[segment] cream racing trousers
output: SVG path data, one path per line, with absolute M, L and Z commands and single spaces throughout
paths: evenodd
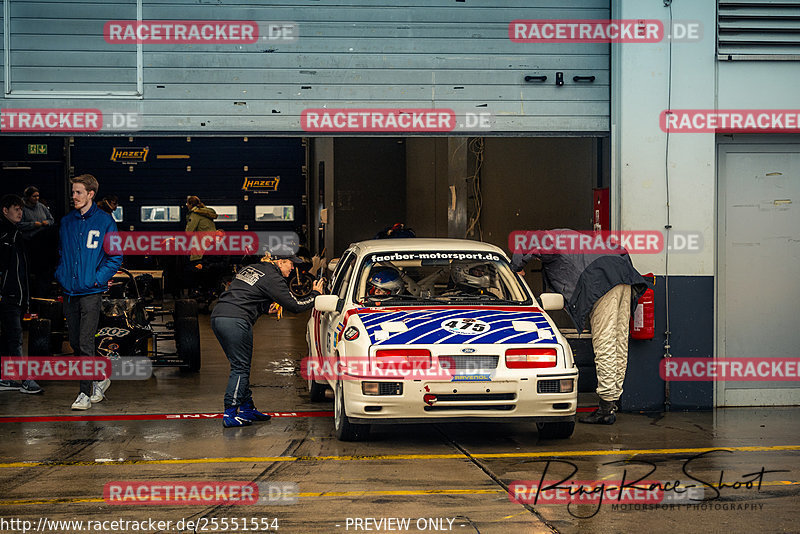
M 590 314 L 590 321 L 598 385 L 596 390 L 599 397 L 606 401 L 615 401 L 620 398 L 627 367 L 629 326 L 631 305 L 631 285 L 619 284 L 611 289 L 596 302 Z

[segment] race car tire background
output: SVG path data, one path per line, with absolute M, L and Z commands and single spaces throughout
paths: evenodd
M 43 299 L 31 299 L 30 312 L 37 313 L 39 320 L 49 320 L 48 347 L 45 351 L 42 346 L 35 346 L 31 353 L 31 343 L 34 336 L 29 336 L 28 344 L 29 350 L 28 354 L 33 355 L 54 355 L 63 353 L 63 342 L 67 339 L 66 330 L 66 321 L 63 310 L 63 303 L 57 300 Z M 29 333 L 32 332 L 34 320 L 29 327 Z M 36 343 L 46 343 L 42 340 L 37 340 Z M 44 336 L 44 330 L 40 331 Z
M 188 371 L 193 372 L 199 371 L 201 367 L 200 339 L 199 326 L 197 317 L 184 317 L 175 317 L 175 339 L 178 356 L 184 359 L 188 365 Z
M 28 347 L 28 355 L 33 356 L 44 356 L 51 355 L 56 352 L 52 350 L 51 336 L 52 332 L 51 321 L 48 319 L 36 319 L 31 321 L 29 328 Z
M 176 320 L 180 317 L 192 317 L 197 318 L 199 312 L 197 300 L 192 299 L 180 299 L 175 301 L 175 307 L 173 316 Z
M 198 304 L 196 300 L 192 299 L 180 299 L 175 301 L 175 308 L 173 313 L 176 345 L 178 356 L 184 359 L 188 365 L 188 371 L 193 372 L 199 371 L 201 367 L 201 360 L 200 337 L 198 318 Z

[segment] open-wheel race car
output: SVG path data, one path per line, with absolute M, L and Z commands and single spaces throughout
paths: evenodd
M 474 241 L 450 239 L 392 239 L 353 243 L 338 261 L 329 288 L 331 294 L 318 296 L 307 330 L 309 357 L 303 365 L 313 402 L 325 400 L 325 388 L 333 389 L 335 436 L 345 441 L 365 439 L 372 424 L 443 422 L 499 422 L 528 421 L 536 423 L 542 438 L 566 438 L 572 435 L 575 423 L 578 372 L 570 345 L 544 310 L 563 309 L 563 296 L 552 293 L 540 294 L 541 307 L 523 279 L 513 271 L 501 248 Z
M 95 339 L 96 354 L 112 358 L 120 356 L 147 356 L 154 367 L 177 367 L 189 371 L 198 371 L 201 366 L 201 357 L 197 302 L 191 299 L 176 299 L 173 309 L 169 310 L 156 306 L 142 293 L 140 285 L 149 282 L 147 275 L 135 276 L 125 269 L 120 269 L 121 273 L 127 275 L 127 280 L 113 283 L 111 289 L 102 298 L 102 311 Z M 33 356 L 54 355 L 62 353 L 63 342 L 68 340 L 62 301 L 50 299 L 32 299 L 32 309 L 39 318 L 29 321 L 28 353 Z M 176 350 L 163 350 L 163 345 L 173 341 Z

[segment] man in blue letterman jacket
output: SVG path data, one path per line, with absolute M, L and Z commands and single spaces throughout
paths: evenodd
M 101 294 L 107 290 L 109 281 L 121 265 L 122 255 L 108 255 L 104 249 L 104 240 L 107 233 L 118 231 L 113 218 L 93 202 L 99 186 L 95 176 L 85 174 L 71 179 L 74 210 L 62 218 L 59 245 L 60 259 L 55 275 L 65 294 L 64 308 L 69 335 L 69 341 L 76 355 L 95 356 L 95 337 L 101 311 Z M 80 380 L 80 394 L 72 405 L 73 410 L 87 410 L 95 403 L 102 401 L 111 381 L 107 378 L 102 381 Z

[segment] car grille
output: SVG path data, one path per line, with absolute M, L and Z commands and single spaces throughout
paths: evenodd
M 517 394 L 513 393 L 479 393 L 475 394 L 436 394 L 437 401 L 449 401 L 466 402 L 487 401 L 510 400 L 515 400 Z
M 433 406 L 425 406 L 424 411 L 429 412 L 462 410 L 485 411 L 512 411 L 516 407 L 513 405 L 435 405 Z
M 402 383 L 396 382 L 379 382 L 379 395 L 402 395 L 403 389 Z
M 469 371 L 474 372 L 480 370 L 492 370 L 497 369 L 499 357 L 496 355 L 470 355 L 460 354 L 458 355 L 451 355 L 439 356 L 440 365 L 444 366 L 448 365 L 458 371 Z
M 537 384 L 537 393 L 560 393 L 560 380 L 540 380 Z

